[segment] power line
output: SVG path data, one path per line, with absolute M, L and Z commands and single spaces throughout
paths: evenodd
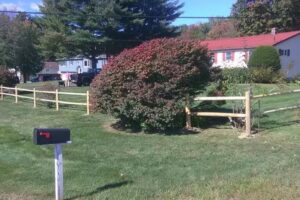
M 0 14 L 1 13 L 18 14 L 23 13 L 30 15 L 55 15 L 66 16 L 70 16 L 71 14 L 64 13 L 58 12 L 45 13 L 41 12 L 27 11 L 14 11 L 0 10 Z M 180 16 L 176 18 L 183 19 L 231 19 L 236 18 L 238 17 L 226 16 Z M 165 18 L 165 16 L 150 16 L 142 15 L 140 16 L 136 16 L 133 18 L 156 18 Z M 85 14 L 88 16 L 99 16 L 101 15 L 93 14 Z M 121 17 L 128 18 L 132 18 L 134 17 L 128 16 L 118 16 Z

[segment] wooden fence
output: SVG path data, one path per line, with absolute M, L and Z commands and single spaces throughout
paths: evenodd
M 286 92 L 277 92 L 273 93 L 265 94 L 256 95 L 252 97 L 253 99 L 258 100 L 260 106 L 260 99 L 267 97 L 274 96 L 279 96 L 291 94 L 300 93 L 300 89 L 296 89 L 298 90 L 294 90 Z M 280 111 L 284 111 L 288 110 L 299 109 L 299 105 L 295 105 L 297 106 L 291 106 L 285 107 L 269 110 L 262 112 L 262 114 L 266 114 Z
M 65 92 L 61 92 L 57 89 L 54 91 L 48 91 L 36 90 L 35 88 L 33 89 L 34 90 L 15 87 L 5 87 L 1 85 L 0 88 L 0 100 L 4 100 L 4 96 L 10 96 L 15 97 L 15 103 L 18 103 L 20 98 L 33 100 L 33 107 L 36 108 L 37 106 L 37 101 L 46 102 L 50 102 L 55 103 L 56 110 L 58 111 L 60 107 L 60 104 L 69 105 L 81 106 L 85 106 L 86 108 L 86 114 L 89 115 L 90 113 L 89 92 L 88 90 L 86 93 L 77 93 Z M 85 96 L 87 100 L 83 103 L 75 102 L 63 101 L 59 99 L 60 95 L 84 96 Z M 55 95 L 55 100 L 48 99 L 42 98 L 37 98 L 37 94 L 51 94 Z M 33 97 L 29 96 L 20 95 L 20 91 L 24 92 L 28 92 L 32 93 Z M 9 92 L 5 92 L 4 90 L 8 91 Z
M 185 109 L 186 113 L 186 128 L 192 128 L 191 119 L 191 115 L 197 116 L 218 117 L 224 117 L 241 118 L 245 118 L 245 132 L 242 136 L 248 137 L 251 133 L 251 91 L 246 91 L 245 96 L 241 96 L 213 97 L 198 97 L 193 100 L 198 101 L 222 101 L 226 100 L 237 101 L 237 100 L 242 101 L 240 100 L 245 101 L 245 113 L 232 113 L 212 112 L 191 112 L 189 100 L 188 95 L 186 98 L 186 105 Z

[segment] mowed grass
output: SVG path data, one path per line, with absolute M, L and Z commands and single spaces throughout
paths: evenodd
M 81 110 L 72 110 L 64 109 L 58 112 L 41 106 L 37 109 L 33 109 L 30 103 L 13 104 L 11 99 L 5 98 L 0 104 L 0 199 L 45 200 L 54 198 L 54 173 L 53 146 L 37 146 L 32 143 L 32 131 L 34 127 L 66 127 L 71 129 L 73 143 L 69 145 L 64 145 L 64 165 L 65 199 L 179 199 L 194 199 L 213 200 L 217 199 L 240 200 L 287 200 L 300 198 L 300 134 L 299 115 L 297 110 L 270 114 L 263 117 L 260 123 L 264 125 L 263 131 L 251 139 L 239 140 L 237 132 L 224 125 L 204 130 L 197 134 L 183 135 L 136 134 L 122 133 L 111 129 L 109 125 L 114 120 L 106 115 L 97 114 L 86 117 Z M 271 98 L 265 102 L 273 101 L 278 102 L 283 99 Z

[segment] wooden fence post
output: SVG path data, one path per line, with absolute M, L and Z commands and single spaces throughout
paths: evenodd
M 247 137 L 251 135 L 251 92 L 249 91 L 248 90 L 245 94 L 246 99 L 245 104 L 245 116 L 246 114 L 245 123 L 245 130 L 246 128 L 245 136 Z
M 58 93 L 58 89 L 56 89 L 55 93 L 56 99 L 55 97 L 56 101 L 56 111 L 60 110 L 59 109 L 59 100 Z
M 34 87 L 33 92 L 33 103 L 34 103 L 33 107 L 36 108 L 36 89 Z
M 16 85 L 15 88 L 15 103 L 18 103 L 18 90 Z
M 192 128 L 191 121 L 191 115 L 190 106 L 190 102 L 189 95 L 186 95 L 186 104 L 185 108 L 186 116 L 186 127 L 187 129 L 191 129 Z
M 87 96 L 86 101 L 87 106 L 86 104 L 87 108 L 86 106 L 87 110 L 87 115 L 91 114 L 90 113 L 90 104 L 89 95 L 89 91 L 86 92 L 86 98 Z
M 0 100 L 3 100 L 3 87 L 4 86 L 0 85 L 0 91 L 1 95 Z

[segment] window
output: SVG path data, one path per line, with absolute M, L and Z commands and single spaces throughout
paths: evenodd
M 88 61 L 84 61 L 84 66 L 88 66 Z
M 290 49 L 279 49 L 279 55 L 282 56 L 290 56 Z
M 290 56 L 290 49 L 286 49 L 288 50 L 285 50 L 285 54 L 286 56 Z
M 282 56 L 284 55 L 284 50 L 280 49 L 279 50 L 279 55 Z
M 226 58 L 225 56 L 226 60 L 231 60 L 231 52 L 226 52 Z

